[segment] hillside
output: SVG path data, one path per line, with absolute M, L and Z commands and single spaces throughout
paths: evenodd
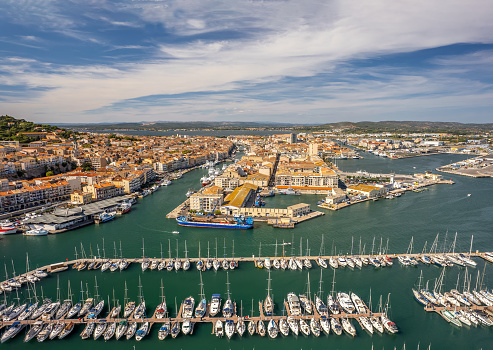
M 65 130 L 58 127 L 50 125 L 36 124 L 32 122 L 27 121 L 23 119 L 17 119 L 10 116 L 5 115 L 0 117 L 0 140 L 11 141 L 18 141 L 21 143 L 27 143 L 39 139 L 35 137 L 30 137 L 22 134 L 24 133 L 43 132 L 48 132 L 61 131 L 63 136 L 68 137 L 70 133 Z

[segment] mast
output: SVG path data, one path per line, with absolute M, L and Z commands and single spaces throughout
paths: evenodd
M 95 297 L 97 303 L 99 300 L 99 294 L 97 282 L 97 278 L 95 275 L 95 292 L 96 290 Z
M 261 257 L 261 242 L 259 242 L 259 260 Z
M 234 261 L 234 239 L 232 242 L 232 257 Z M 200 244 L 199 245 L 200 247 Z
M 202 277 L 201 271 L 199 269 L 200 283 L 200 294 L 201 300 L 205 299 L 204 287 Z
M 142 257 L 145 258 L 144 243 L 144 238 L 142 238 L 143 245 L 142 250 Z
M 123 259 L 122 254 L 122 250 L 121 239 L 120 241 L 120 259 Z M 162 249 L 162 245 L 161 243 L 161 247 Z
M 113 287 L 113 308 L 116 308 L 116 303 L 115 294 L 115 290 Z M 109 303 L 108 305 L 110 305 Z
M 201 255 L 201 245 L 199 240 L 199 250 L 198 255 L 200 261 Z
M 472 251 L 473 239 L 473 235 L 471 235 L 471 241 L 470 245 L 469 258 L 470 258 Z
M 226 258 L 226 252 L 225 237 L 224 239 L 223 247 L 224 251 L 223 254 L 223 258 Z
M 98 243 L 97 245 L 98 259 L 102 258 L 101 257 Z
M 127 283 L 125 279 L 125 285 L 124 298 L 124 302 L 125 306 L 127 305 L 128 301 L 128 292 Z
M 114 240 L 114 258 L 117 259 L 118 257 L 116 247 L 116 243 Z
M 352 256 L 353 254 L 353 249 L 354 237 L 352 236 L 351 251 L 350 255 Z
M 102 239 L 102 245 L 103 255 L 103 259 L 106 259 L 105 255 L 104 240 L 104 236 Z
M 422 250 L 421 254 L 425 254 L 427 243 L 427 242 L 426 240 Z
M 68 296 L 67 300 L 68 298 L 72 303 L 72 296 L 73 296 L 71 291 L 70 280 L 68 280 Z
M 142 289 L 141 278 L 139 274 L 139 295 L 140 303 L 142 303 L 143 299 Z
M 270 297 L 271 281 L 271 271 L 269 268 L 268 276 L 268 280 L 267 293 L 267 297 Z
M 176 239 L 176 254 L 177 254 L 176 258 L 178 261 L 178 239 Z
M 452 254 L 455 255 L 455 249 L 457 234 L 457 230 L 456 232 L 452 246 Z
M 375 237 L 376 236 L 373 237 L 372 250 L 371 255 L 373 255 L 374 251 Z
M 309 271 L 307 277 L 307 288 L 308 298 L 310 302 L 311 300 L 310 284 L 309 273 Z
M 188 257 L 187 244 L 185 239 L 185 252 L 184 250 L 185 254 L 185 259 L 189 258 Z
M 81 288 L 80 292 L 79 301 L 82 303 L 84 299 L 84 297 L 83 284 L 81 280 Z
M 78 260 L 78 256 L 77 247 L 73 247 L 75 248 L 75 259 Z
M 322 277 L 323 269 L 320 269 L 320 277 L 319 286 L 318 297 L 321 298 L 322 298 L 322 282 L 323 284 Z
M 216 247 L 215 252 L 216 250 L 215 258 L 217 261 L 218 251 L 217 242 L 217 238 L 215 239 Z
M 169 258 L 171 261 L 171 250 L 170 239 L 168 240 L 169 242 Z
M 302 255 L 302 237 L 300 237 L 300 259 Z
M 14 264 L 13 259 L 11 259 L 13 271 L 13 278 L 17 277 L 16 276 Z
M 360 235 L 359 246 L 359 255 L 363 254 L 362 253 L 361 248 L 361 237 Z
M 333 269 L 333 276 L 332 287 L 331 294 L 334 298 L 335 292 L 335 269 Z
M 228 299 L 230 299 L 230 290 L 229 285 L 230 287 L 229 278 L 229 274 L 227 271 L 227 291 Z
M 278 242 L 276 238 L 275 249 L 275 258 L 277 258 L 277 250 Z
M 61 296 L 59 282 L 59 275 L 57 275 L 57 301 L 60 301 L 61 300 Z
M 210 252 L 209 242 L 208 240 L 208 244 L 207 253 L 208 251 L 207 255 L 207 259 L 209 260 Z
M 163 279 L 161 277 L 161 303 L 164 303 L 165 302 L 164 291 L 163 283 Z

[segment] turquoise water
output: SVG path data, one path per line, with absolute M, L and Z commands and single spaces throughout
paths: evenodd
M 86 254 L 96 253 L 98 245 L 102 255 L 103 238 L 106 257 L 114 257 L 114 241 L 119 255 L 119 241 L 125 257 L 142 257 L 142 237 L 145 242 L 145 256 L 161 257 L 161 245 L 166 258 L 170 242 L 172 256 L 176 257 L 177 239 L 179 256 L 184 258 L 185 240 L 189 256 L 197 256 L 200 241 L 201 256 L 206 256 L 208 241 L 211 256 L 216 256 L 216 238 L 219 256 L 233 256 L 233 245 L 235 256 L 258 255 L 261 242 L 263 255 L 274 255 L 276 242 L 288 241 L 294 244 L 285 247 L 286 254 L 300 254 L 300 237 L 304 255 L 308 244 L 311 254 L 318 255 L 324 235 L 324 252 L 350 253 L 352 237 L 354 237 L 354 252 L 358 252 L 360 237 L 367 253 L 371 251 L 374 236 L 377 251 L 381 237 L 384 245 L 389 238 L 389 252 L 405 252 L 413 236 L 415 251 L 421 251 L 426 240 L 429 247 L 439 232 L 441 250 L 447 234 L 446 246 L 450 245 L 457 231 L 457 250 L 468 251 L 471 235 L 475 235 L 473 250 L 493 250 L 491 235 L 493 225 L 493 180 L 443 175 L 456 181 L 455 185 L 436 185 L 421 193 L 407 193 L 396 199 L 362 203 L 336 212 L 326 211 L 326 215 L 298 225 L 294 230 L 275 229 L 264 224 L 257 224 L 254 230 L 238 231 L 179 227 L 174 221 L 165 218 L 166 213 L 184 200 L 187 190 L 200 188 L 199 180 L 205 170 L 199 169 L 185 175 L 181 179 L 138 202 L 129 214 L 101 226 L 90 226 L 55 236 L 42 237 L 8 236 L 0 240 L 0 256 L 11 276 L 13 259 L 17 273 L 25 271 L 26 252 L 33 267 L 74 258 L 74 248 L 83 244 Z M 141 342 L 128 341 L 80 340 L 81 326 L 64 340 L 24 344 L 20 335 L 2 346 L 23 349 L 61 349 L 69 346 L 80 349 L 90 346 L 96 349 L 109 349 L 118 347 L 156 349 L 164 346 L 170 349 L 317 349 L 321 348 L 342 349 L 401 348 L 405 342 L 408 349 L 416 348 L 419 341 L 423 349 L 431 343 L 433 349 L 485 349 L 490 347 L 493 330 L 484 328 L 454 328 L 436 314 L 427 314 L 414 299 L 410 290 L 422 268 L 424 280 L 433 284 L 441 271 L 436 267 L 403 268 L 396 261 L 393 267 L 376 270 L 369 268 L 354 270 L 336 269 L 336 290 L 353 291 L 368 302 L 371 290 L 373 306 L 376 310 L 379 297 L 391 293 L 391 318 L 400 328 L 400 334 L 368 335 L 356 324 L 358 335 L 353 339 L 347 336 L 295 337 L 279 337 L 274 340 L 257 336 L 235 337 L 230 341 L 212 336 L 210 324 L 197 325 L 193 336 L 182 336 L 160 342 L 157 338 L 158 325 L 154 325 L 150 335 Z M 138 295 L 138 277 L 142 278 L 143 291 L 148 307 L 148 313 L 152 313 L 160 298 L 160 280 L 164 283 L 168 308 L 175 313 L 175 297 L 178 304 L 190 294 L 198 299 L 200 277 L 195 268 L 185 272 L 147 271 L 143 274 L 139 265 L 133 264 L 124 272 L 67 271 L 59 274 L 62 297 L 67 295 L 67 283 L 70 279 L 74 299 L 78 299 L 81 280 L 93 295 L 96 276 L 101 297 L 112 299 L 113 289 L 116 297 L 123 302 L 125 280 L 128 286 L 129 297 L 135 300 Z M 338 165 L 342 170 L 393 171 L 399 173 L 423 172 L 466 157 L 457 155 L 440 155 L 398 160 L 384 159 L 365 154 L 365 159 L 340 161 Z M 258 301 L 266 297 L 267 273 L 243 262 L 239 269 L 229 273 L 231 296 L 240 305 L 243 301 L 243 315 L 250 314 L 254 300 L 254 315 L 258 315 Z M 304 271 L 272 271 L 272 287 L 277 314 L 282 314 L 282 301 L 288 292 L 305 292 L 308 272 Z M 213 293 L 226 294 L 226 273 L 207 271 L 202 274 L 207 298 Z M 267 199 L 267 205 L 284 207 L 300 201 L 312 204 L 312 209 L 323 196 L 278 196 Z M 38 284 L 37 292 L 55 298 L 57 279 L 53 275 Z M 454 288 L 458 273 L 464 274 L 464 269 L 454 267 L 447 270 L 444 288 Z M 310 272 L 311 293 L 319 290 L 320 268 L 314 267 Z M 323 295 L 330 291 L 333 272 L 328 269 L 323 271 Z M 483 271 L 484 261 L 478 260 L 478 268 L 469 270 L 475 285 L 477 271 Z M 489 264 L 483 281 L 490 289 L 493 282 L 488 276 L 492 268 Z M 27 298 L 27 292 L 23 288 L 19 298 Z M 278 256 L 283 253 L 278 245 Z M 179 235 L 171 234 L 178 229 Z

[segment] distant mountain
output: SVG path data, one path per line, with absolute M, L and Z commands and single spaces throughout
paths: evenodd
M 158 121 L 156 122 L 120 123 L 80 124 L 63 124 L 63 126 L 69 129 L 78 130 L 98 131 L 105 130 L 143 130 L 152 131 L 175 130 L 194 130 L 201 129 L 228 130 L 251 129 L 282 129 L 305 126 L 305 124 L 298 124 L 266 122 L 265 123 L 253 122 L 206 122 L 202 121 L 192 122 L 178 122 Z
M 470 123 L 446 122 L 414 121 L 382 121 L 376 122 L 365 121 L 361 122 L 343 122 L 323 124 L 306 128 L 313 131 L 318 130 L 342 130 L 346 133 L 379 133 L 383 132 L 404 133 L 411 133 L 415 132 L 422 133 L 441 133 L 464 134 L 469 134 L 489 132 L 493 131 L 493 123 L 477 124 Z

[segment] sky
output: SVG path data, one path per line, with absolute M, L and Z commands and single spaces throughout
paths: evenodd
M 478 123 L 493 122 L 493 3 L 489 0 L 388 0 L 340 0 L 113 0 L 0 0 L 0 113 L 37 122 L 58 123 L 89 123 L 155 121 L 241 121 L 307 123 L 326 123 L 344 121 L 418 120 Z

